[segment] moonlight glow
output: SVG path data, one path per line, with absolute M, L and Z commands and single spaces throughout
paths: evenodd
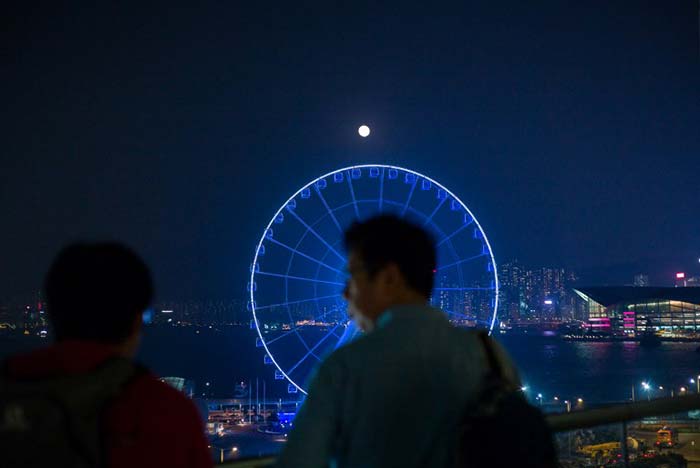
M 370 129 L 368 126 L 364 125 L 363 125 L 358 128 L 358 132 L 360 136 L 364 138 L 370 135 Z

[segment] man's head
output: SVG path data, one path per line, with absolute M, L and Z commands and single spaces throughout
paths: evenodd
M 58 341 L 74 339 L 100 342 L 118 345 L 136 342 L 140 331 L 142 314 L 153 298 L 153 285 L 147 265 L 132 251 L 123 245 L 112 243 L 97 243 L 93 244 L 74 244 L 63 249 L 54 260 L 45 279 L 45 289 L 48 315 Z
M 344 241 L 348 257 L 348 268 L 350 277 L 344 291 L 344 296 L 348 302 L 349 314 L 364 331 L 372 330 L 380 314 L 393 305 L 427 302 L 432 292 L 436 262 L 436 247 L 433 239 L 424 229 L 392 215 L 380 215 L 363 222 L 356 222 L 345 232 Z

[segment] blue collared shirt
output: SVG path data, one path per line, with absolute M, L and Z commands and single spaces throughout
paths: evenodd
M 289 439 L 278 461 L 277 467 L 291 468 L 336 466 L 340 468 L 431 467 L 452 467 L 456 441 L 456 426 L 468 407 L 476 401 L 486 369 L 486 358 L 476 334 L 470 331 L 453 327 L 442 312 L 428 306 L 412 305 L 390 308 L 379 317 L 376 330 L 333 352 L 320 366 L 310 385 L 307 399 L 297 414 Z M 502 349 L 496 345 L 495 350 L 508 376 L 517 382 L 517 374 Z

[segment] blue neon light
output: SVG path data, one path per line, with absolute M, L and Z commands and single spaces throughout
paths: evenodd
M 271 219 L 257 247 L 251 270 L 251 280 L 247 286 L 251 300 L 248 305 L 252 309 L 253 319 L 250 325 L 256 327 L 258 334 L 255 345 L 265 347 L 266 354 L 276 367 L 275 379 L 288 379 L 288 390 L 292 393 L 307 392 L 288 375 L 305 360 L 310 358 L 319 359 L 313 352 L 321 342 L 306 345 L 306 355 L 293 366 L 286 374 L 266 345 L 284 336 L 295 336 L 298 326 L 267 341 L 262 334 L 262 323 L 258 322 L 256 311 L 276 307 L 289 307 L 290 303 L 317 302 L 322 299 L 337 301 L 337 305 L 323 313 L 314 314 L 317 320 L 331 312 L 342 311 L 339 294 L 293 300 L 285 295 L 283 303 L 259 306 L 253 301 L 258 289 L 254 279 L 256 275 L 279 277 L 285 281 L 301 281 L 313 284 L 328 284 L 339 287 L 338 293 L 344 284 L 345 273 L 325 262 L 325 256 L 332 254 L 344 262 L 344 258 L 324 236 L 330 232 L 326 229 L 317 230 L 316 223 L 307 222 L 293 211 L 297 204 L 294 197 L 311 198 L 311 188 L 315 188 L 327 211 L 326 223 L 334 222 L 339 230 L 341 226 L 337 219 L 333 220 L 337 206 L 329 204 L 318 191 L 327 187 L 326 178 L 332 176 L 335 183 L 344 182 L 346 174 L 352 202 L 347 204 L 353 206 L 357 219 L 360 219 L 359 204 L 371 202 L 378 203 L 381 211 L 383 198 L 383 180 L 397 180 L 400 172 L 404 172 L 404 183 L 412 184 L 410 193 L 405 201 L 385 200 L 386 204 L 392 206 L 397 210 L 402 208 L 401 215 L 408 211 L 422 215 L 411 206 L 413 191 L 417 182 L 421 181 L 421 190 L 428 191 L 435 185 L 437 200 L 450 200 L 450 210 L 464 213 L 462 226 L 447 232 L 442 232 L 435 223 L 431 223 L 439 235 L 440 246 L 448 241 L 451 247 L 451 239 L 466 226 L 474 224 L 474 239 L 482 240 L 481 254 L 466 259 L 456 255 L 452 257 L 456 261 L 448 265 L 440 265 L 442 269 L 454 267 L 485 256 L 490 260 L 486 266 L 486 271 L 492 273 L 491 288 L 477 288 L 494 292 L 492 301 L 493 313 L 490 323 L 491 330 L 495 323 L 498 307 L 498 284 L 494 258 L 488 241 L 479 224 L 465 205 L 455 195 L 435 181 L 424 175 L 401 167 L 377 164 L 348 167 L 323 175 L 305 186 L 288 199 Z M 295 255 L 299 255 L 338 275 L 339 281 L 327 281 L 321 278 L 332 278 L 325 274 L 320 277 L 292 275 L 260 270 L 259 257 L 267 253 L 263 242 L 264 238 L 281 245 L 267 231 L 273 223 L 281 224 L 284 220 L 283 208 L 292 214 L 306 232 L 320 241 L 328 249 L 325 255 L 319 259 L 307 254 L 301 253 L 297 247 L 284 246 Z M 379 190 L 371 200 L 357 198 L 351 180 L 361 179 L 363 169 L 367 169 L 370 178 L 381 178 Z M 341 321 L 319 341 L 325 340 L 332 335 L 338 337 L 334 329 L 342 323 Z

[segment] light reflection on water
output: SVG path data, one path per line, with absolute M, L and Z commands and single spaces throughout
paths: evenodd
M 697 343 L 666 342 L 655 348 L 647 348 L 633 342 L 583 342 L 545 341 L 537 338 L 505 337 L 500 340 L 513 357 L 520 371 L 524 382 L 535 392 L 542 392 L 547 400 L 559 395 L 563 398 L 576 398 L 580 396 L 589 401 L 623 401 L 631 398 L 631 387 L 635 385 L 636 397 L 646 397 L 645 393 L 641 394 L 641 381 L 652 382 L 652 397 L 668 396 L 669 388 L 689 387 L 689 379 L 700 375 L 700 354 L 696 353 Z M 658 390 L 658 386 L 664 386 L 664 392 Z
M 664 342 L 658 348 L 644 348 L 633 342 L 568 342 L 542 338 L 505 336 L 498 338 L 510 353 L 520 370 L 522 378 L 534 394 L 543 393 L 545 402 L 558 395 L 560 399 L 581 397 L 589 401 L 623 401 L 630 398 L 632 385 L 636 385 L 637 398 L 646 396 L 641 389 L 641 381 L 650 381 L 654 390 L 650 396 L 668 396 L 657 389 L 662 385 L 667 393 L 671 388 L 690 387 L 694 392 L 697 387 L 689 384 L 689 379 L 700 375 L 700 354 L 696 352 L 697 343 Z M 286 381 L 274 381 L 274 366 L 263 364 L 263 349 L 255 347 L 256 332 L 245 327 L 233 327 L 218 331 L 203 328 L 198 335 L 193 328 L 147 328 L 139 357 L 158 374 L 181 376 L 194 380 L 200 390 L 206 381 L 212 382 L 212 391 L 218 396 L 229 395 L 240 381 L 258 378 L 266 381 L 267 395 L 271 397 L 288 397 Z M 0 359 L 15 353 L 47 345 L 48 341 L 33 337 L 20 337 L 15 340 L 0 340 Z

